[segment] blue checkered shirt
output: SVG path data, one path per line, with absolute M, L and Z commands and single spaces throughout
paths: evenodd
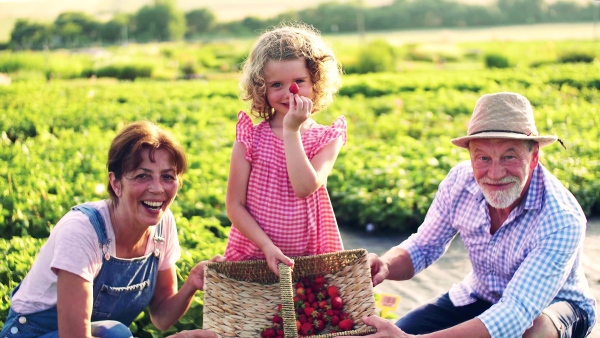
M 523 202 L 512 211 L 508 218 L 494 234 L 490 234 L 490 219 L 485 198 L 474 178 L 470 161 L 466 161 L 453 168 L 442 182 L 424 221 L 417 232 L 400 245 L 409 252 L 414 266 L 415 274 L 426 268 L 442 256 L 454 237 L 458 233 L 467 250 L 473 269 L 461 282 L 452 286 L 449 292 L 450 299 L 455 306 L 463 306 L 482 299 L 494 304 L 478 317 L 484 324 L 492 337 L 520 337 L 545 308 L 554 302 L 566 300 L 574 303 L 587 313 L 591 329 L 595 322 L 595 297 L 591 294 L 581 263 L 582 250 L 587 221 L 584 214 L 575 198 L 551 173 L 540 164 L 535 168 L 530 186 Z

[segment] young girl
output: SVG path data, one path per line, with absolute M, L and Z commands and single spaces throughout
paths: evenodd
M 278 262 L 294 265 L 289 256 L 303 256 L 343 250 L 342 242 L 326 187 L 326 182 L 341 148 L 346 143 L 346 119 L 341 115 L 329 126 L 318 125 L 310 116 L 328 105 L 341 85 L 341 68 L 332 51 L 321 38 L 318 32 L 309 26 L 298 24 L 278 27 L 263 34 L 257 41 L 243 67 L 241 83 L 242 99 L 251 101 L 251 113 L 265 119 L 256 126 L 245 112 L 238 113 L 236 142 L 233 146 L 226 200 L 227 212 L 233 224 L 225 254 L 230 261 L 266 259 L 271 270 L 278 275 Z

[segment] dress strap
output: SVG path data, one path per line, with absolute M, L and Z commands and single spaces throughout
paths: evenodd
M 104 258 L 108 260 L 108 247 L 110 240 L 107 235 L 105 223 L 103 218 L 99 211 L 90 204 L 92 203 L 84 203 L 76 206 L 72 207 L 72 210 L 80 211 L 88 217 L 95 230 L 98 237 L 99 246 L 102 250 Z

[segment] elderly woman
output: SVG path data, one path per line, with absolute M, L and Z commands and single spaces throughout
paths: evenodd
M 175 220 L 169 208 L 176 197 L 187 163 L 183 148 L 171 134 L 151 122 L 135 122 L 126 126 L 113 140 L 108 155 L 108 185 L 109 199 L 81 204 L 72 208 L 55 226 L 28 274 L 12 294 L 11 307 L 0 337 L 59 337 L 118 337 L 132 337 L 128 326 L 148 305 L 152 322 L 158 329 L 165 330 L 178 321 L 187 310 L 196 291 L 203 288 L 203 261 L 194 267 L 182 288 L 178 290 L 175 264 L 180 256 Z M 213 333 L 195 330 L 194 337 L 215 337 Z

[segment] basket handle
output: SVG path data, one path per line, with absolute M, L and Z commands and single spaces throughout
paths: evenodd
M 292 280 L 292 268 L 284 263 L 279 263 L 278 265 L 280 282 L 279 281 L 280 288 L 280 292 L 282 303 L 282 315 L 284 326 L 284 336 L 287 338 L 297 338 L 298 334 L 296 324 L 296 320 L 293 297 L 294 299 Z

